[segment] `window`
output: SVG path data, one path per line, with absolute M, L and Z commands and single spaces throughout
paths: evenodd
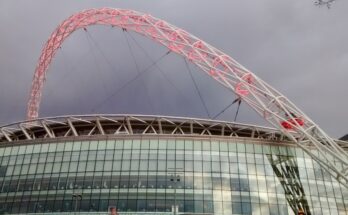
M 46 163 L 45 169 L 44 173 L 51 173 L 52 171 L 53 164 L 51 163 Z
M 193 177 L 185 176 L 184 178 L 185 188 L 188 189 L 192 189 L 193 187 Z
M 193 161 L 189 160 L 186 160 L 185 163 L 185 172 L 192 172 L 193 170 Z
M 123 150 L 123 154 L 122 159 L 125 160 L 130 160 L 131 158 L 131 150 Z
M 212 142 L 211 145 L 211 150 L 214 151 L 219 151 L 219 146 L 218 142 Z
M 211 172 L 212 171 L 211 166 L 211 162 L 203 162 L 203 172 Z
M 194 209 L 195 213 L 203 213 L 204 211 L 204 206 L 203 201 L 194 201 Z
M 194 212 L 194 201 L 185 201 L 184 204 L 185 204 L 184 209 L 185 207 L 185 212 Z
M 176 167 L 174 167 L 178 170 L 183 171 L 184 169 L 184 161 L 180 160 L 176 160 Z
M 241 191 L 248 192 L 250 191 L 248 179 L 246 178 L 240 178 L 240 187 Z
M 44 166 L 46 165 L 42 164 L 38 164 L 37 166 L 37 170 L 36 173 L 39 174 L 44 172 Z M 64 170 L 67 171 L 67 170 L 68 169 Z
M 167 170 L 166 165 L 166 161 L 164 160 L 159 160 L 158 163 L 158 171 L 166 171 Z
M 86 167 L 87 163 L 86 161 L 81 161 L 78 163 L 78 167 L 77 171 L 80 172 L 85 172 L 86 171 Z
M 104 166 L 104 161 L 96 161 L 95 171 L 102 171 Z
M 86 171 L 94 171 L 95 163 L 94 161 L 89 161 L 88 160 L 87 165 Z M 62 164 L 62 170 L 63 168 L 64 164 L 63 166 Z
M 130 161 L 126 160 L 125 159 L 122 163 L 122 171 L 129 171 L 130 169 Z
M 29 166 L 29 170 L 28 174 L 35 174 L 37 165 L 36 164 L 32 164 Z
M 150 147 L 150 143 L 149 140 L 142 140 L 141 145 L 141 149 L 147 149 L 147 151 Z
M 171 160 L 168 160 L 167 163 L 167 169 L 170 170 L 176 169 L 175 168 L 175 161 Z
M 167 141 L 167 149 L 175 150 L 176 146 L 176 144 L 175 140 L 170 139 L 170 140 Z
M 240 202 L 233 202 L 232 205 L 232 210 L 233 214 L 243 214 L 242 210 L 242 206 Z
M 82 151 L 90 149 L 89 148 L 89 142 L 85 141 L 81 143 L 81 149 Z M 59 149 L 59 144 L 58 147 Z
M 229 173 L 229 163 L 227 162 L 221 162 L 221 172 L 228 173 Z
M 0 175 L 3 179 L 1 192 L 43 191 L 42 197 L 27 197 L 31 200 L 25 204 L 26 199 L 17 207 L 21 213 L 38 210 L 38 203 L 42 204 L 40 210 L 46 212 L 48 208 L 53 212 L 69 211 L 75 206 L 70 194 L 56 196 L 55 190 L 60 190 L 60 194 L 66 189 L 87 189 L 82 191 L 85 210 L 107 210 L 108 205 L 114 205 L 125 211 L 129 210 L 148 211 L 170 211 L 174 201 L 171 195 L 174 194 L 174 185 L 177 189 L 177 203 L 180 207 L 180 212 L 188 212 L 243 215 L 255 213 L 287 215 L 288 206 L 280 179 L 275 176 L 274 171 L 267 156 L 262 154 L 262 150 L 280 154 L 274 157 L 292 158 L 285 154 L 297 150 L 286 147 L 272 147 L 262 144 L 241 143 L 200 140 L 193 140 L 173 139 L 168 142 L 170 149 L 167 150 L 167 140 L 125 140 L 125 148 L 122 140 L 69 142 L 65 143 L 54 143 L 0 148 L 6 156 L 1 157 Z M 302 185 L 308 201 L 313 205 L 321 205 L 320 213 L 338 213 L 345 210 L 344 199 L 346 192 L 342 191 L 338 183 L 333 183 L 330 175 L 322 170 L 310 157 L 302 158 L 296 157 Z M 169 180 L 174 169 L 180 170 L 180 182 L 174 183 Z M 0 210 L 7 207 L 0 198 Z M 17 194 L 5 195 L 10 196 L 14 203 Z M 47 208 L 46 202 L 56 200 Z M 71 151 L 63 151 L 72 145 Z M 36 149 L 37 153 L 27 154 Z M 92 148 L 89 152 L 89 144 L 93 144 Z M 95 196 L 91 197 L 92 188 Z M 83 204 L 79 201 L 78 208 Z M 12 152 L 16 156 L 9 156 Z M 288 168 L 284 162 L 283 167 Z
M 121 140 L 117 140 L 116 142 L 115 149 L 118 150 L 122 150 L 123 148 L 123 141 Z
M 97 154 L 96 160 L 104 160 L 105 158 L 105 154 L 106 154 L 105 150 L 101 150 L 100 152 L 98 149 L 96 156 Z M 74 157 L 74 154 L 73 155 Z M 73 161 L 73 158 L 72 159 Z
M 65 147 L 64 151 L 72 151 L 73 146 L 73 142 L 67 142 L 65 143 Z
M 182 140 L 177 140 L 176 143 L 176 150 L 184 150 L 185 144 L 184 146 L 184 141 Z
M 120 171 L 121 169 L 121 161 L 115 160 L 113 163 L 113 170 L 116 171 Z
M 0 177 L 5 177 L 7 170 L 7 166 L 0 166 Z
M 197 172 L 202 172 L 202 166 L 203 162 L 201 161 L 195 160 L 194 163 L 194 171 Z
M 229 151 L 228 150 L 228 146 L 226 142 L 220 142 L 220 151 L 225 152 Z
M 190 140 L 185 140 L 185 150 L 193 150 L 193 142 Z
M 195 176 L 194 179 L 194 188 L 197 189 L 202 189 L 203 187 L 203 178 L 198 176 Z
M 166 149 L 167 148 L 166 145 L 166 140 L 159 140 L 159 149 Z
M 139 160 L 132 160 L 131 163 L 131 170 L 134 171 L 138 171 L 139 169 Z
M 221 172 L 220 167 L 220 162 L 212 162 L 212 171 L 215 172 Z
M 243 214 L 247 215 L 251 215 L 252 213 L 251 207 L 251 203 L 249 202 L 242 202 L 241 205 Z M 279 214 L 278 211 L 278 210 L 274 211 L 277 212 L 274 214 L 278 214 L 277 215 Z
M 221 190 L 222 186 L 221 185 L 221 178 L 219 177 L 213 177 L 213 189 L 216 190 Z
M 71 156 L 71 152 L 65 152 L 63 157 L 63 161 L 70 161 Z M 42 159 L 44 163 L 45 162 L 44 158 L 46 158 L 41 155 L 42 157 L 41 156 L 39 161 L 40 163 Z
M 231 190 L 230 183 L 230 179 L 227 177 L 223 177 L 221 178 L 222 182 L 222 190 Z

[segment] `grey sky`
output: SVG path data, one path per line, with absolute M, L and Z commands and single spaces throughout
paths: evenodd
M 241 1 L 231 0 L 137 0 L 117 1 L 95 0 L 75 1 L 61 0 L 57 1 L 37 0 L 0 0 L 0 125 L 24 119 L 27 100 L 34 70 L 43 45 L 58 24 L 72 14 L 81 10 L 96 7 L 128 8 L 151 14 L 186 30 L 227 53 L 284 94 L 333 137 L 339 137 L 348 132 L 347 119 L 348 101 L 347 97 L 348 61 L 348 30 L 347 26 L 348 14 L 348 1 L 338 0 L 330 9 L 314 7 L 312 0 L 283 1 L 275 0 L 245 0 Z M 136 67 L 126 41 L 127 37 L 141 71 L 152 62 L 130 37 L 118 29 L 96 26 L 88 28 L 88 33 L 79 30 L 66 40 L 62 48 L 57 54 L 49 70 L 40 112 L 40 116 L 48 116 L 68 114 L 107 113 L 129 113 L 175 115 L 207 117 L 182 58 L 174 54 L 169 55 L 159 62 L 162 73 L 155 67 L 115 96 L 110 97 L 122 84 L 136 75 Z M 215 115 L 234 99 L 233 94 L 216 84 L 192 65 L 190 65 L 211 116 Z M 141 46 L 145 48 L 154 61 L 167 50 L 153 42 L 134 33 L 130 33 Z M 259 124 L 264 122 L 243 104 L 237 121 Z M 219 119 L 233 120 L 236 109 L 235 105 L 219 117 Z

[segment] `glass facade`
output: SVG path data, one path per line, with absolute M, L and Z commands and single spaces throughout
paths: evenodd
M 271 143 L 266 140 L 258 140 L 250 138 L 222 138 L 162 137 L 154 135 L 142 137 L 107 139 L 79 139 L 47 143 L 40 141 L 20 145 L 4 146 L 0 147 L 0 213 L 39 213 L 79 211 L 84 212 L 107 212 L 109 206 L 115 206 L 122 212 L 171 212 L 174 205 L 178 206 L 179 212 L 202 213 L 219 215 L 244 214 L 281 215 L 294 214 L 297 208 L 303 208 L 307 214 L 322 215 L 348 215 L 348 190 L 340 185 L 300 149 L 294 146 Z

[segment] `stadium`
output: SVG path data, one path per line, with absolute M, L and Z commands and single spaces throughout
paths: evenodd
M 0 127 L 0 175 L 1 179 L 0 210 L 1 214 L 78 214 L 117 214 L 110 209 L 117 209 L 118 214 L 141 215 L 163 215 L 184 214 L 188 215 L 259 214 L 285 215 L 289 214 L 327 214 L 348 215 L 348 179 L 347 142 L 332 139 L 289 100 L 227 55 L 177 27 L 149 15 L 129 10 L 103 8 L 83 11 L 71 16 L 58 27 L 46 44 L 36 69 L 28 106 L 27 120 L 6 125 Z M 165 116 L 133 115 L 85 115 L 39 118 L 38 114 L 42 88 L 47 70 L 56 51 L 64 40 L 75 30 L 97 24 L 114 26 L 137 32 L 167 47 L 171 51 L 183 56 L 199 67 L 216 81 L 229 89 L 268 121 L 274 128 L 215 120 Z

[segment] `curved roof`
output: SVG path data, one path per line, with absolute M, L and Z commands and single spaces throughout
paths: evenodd
M 0 144 L 5 143 L 30 140 L 47 139 L 51 139 L 63 137 L 81 137 L 107 135 L 111 136 L 124 135 L 161 135 L 184 136 L 228 137 L 241 137 L 279 141 L 284 141 L 288 140 L 278 130 L 266 127 L 237 123 L 204 119 L 164 116 L 140 115 L 79 115 L 77 116 L 64 116 L 44 118 L 14 123 L 6 125 L 0 127 Z

